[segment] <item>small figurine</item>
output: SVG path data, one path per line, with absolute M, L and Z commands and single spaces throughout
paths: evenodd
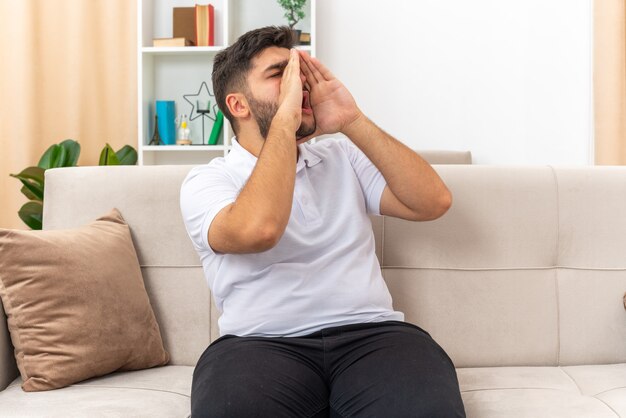
M 149 145 L 162 145 L 162 141 L 159 134 L 158 127 L 158 117 L 159 116 L 155 115 L 155 121 L 154 125 L 155 127 L 153 135 Z

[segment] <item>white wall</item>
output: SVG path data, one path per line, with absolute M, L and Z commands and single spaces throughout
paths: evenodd
M 471 150 L 477 164 L 589 164 L 592 160 L 592 0 L 317 0 L 318 56 L 351 91 L 366 114 L 387 131 L 414 149 L 448 149 Z

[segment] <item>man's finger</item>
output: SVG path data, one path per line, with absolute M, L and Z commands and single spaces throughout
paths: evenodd
M 310 83 L 318 83 L 319 81 L 314 75 L 311 70 L 307 62 L 304 57 L 309 55 L 302 53 L 301 58 L 302 62 L 301 69 L 307 79 Z
M 300 57 L 296 49 L 290 50 L 290 58 L 284 70 L 280 85 L 279 105 L 285 104 L 290 108 L 296 108 L 301 111 L 302 95 L 302 89 L 301 72 L 299 66 Z
M 295 78 L 291 83 L 297 83 L 299 89 L 301 90 L 302 86 L 300 75 L 301 71 L 300 64 L 300 56 L 297 50 L 294 47 L 290 52 L 290 57 L 289 62 L 283 73 L 283 79 L 289 79 Z
M 304 54 L 304 63 L 307 65 L 313 76 L 316 80 L 318 82 L 325 80 L 325 78 L 312 60 L 312 59 L 313 58 L 306 54 Z
M 292 48 L 290 52 L 290 59 L 288 65 L 291 64 L 291 65 L 298 74 L 300 71 L 300 56 L 298 52 L 295 48 Z

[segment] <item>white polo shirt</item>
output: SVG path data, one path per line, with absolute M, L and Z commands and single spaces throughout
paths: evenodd
M 180 205 L 187 231 L 199 255 L 216 305 L 221 314 L 219 321 L 220 335 L 231 334 L 241 336 L 303 336 L 327 327 L 358 323 L 392 320 L 404 320 L 404 314 L 393 310 L 391 297 L 383 278 L 375 252 L 374 236 L 367 212 L 379 215 L 381 194 L 386 184 L 383 176 L 359 148 L 346 138 L 332 138 L 298 145 L 300 153 L 297 164 L 293 206 L 286 230 L 277 245 L 268 251 L 252 254 L 217 254 L 208 244 L 208 232 L 211 222 L 220 210 L 235 200 L 254 169 L 257 159 L 233 139 L 233 147 L 227 156 L 211 160 L 208 164 L 194 167 L 181 185 Z

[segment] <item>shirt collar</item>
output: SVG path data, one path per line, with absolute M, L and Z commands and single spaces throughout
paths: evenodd
M 256 163 L 257 158 L 242 146 L 239 143 L 234 136 L 231 141 L 232 147 L 230 151 L 227 155 L 231 161 L 239 163 L 244 162 L 250 162 L 254 164 Z
M 231 139 L 232 147 L 228 155 L 227 156 L 232 163 L 246 163 L 254 166 L 259 158 L 256 157 L 239 144 L 235 136 Z M 306 164 L 307 167 L 312 167 L 323 160 L 309 149 L 310 145 L 307 143 L 298 144 L 299 153 L 300 151 L 299 159 L 297 163 L 297 172 Z
M 300 152 L 299 161 L 304 161 L 308 167 L 311 167 L 322 161 L 320 157 L 309 150 L 310 144 L 306 143 L 298 144 L 298 148 Z

